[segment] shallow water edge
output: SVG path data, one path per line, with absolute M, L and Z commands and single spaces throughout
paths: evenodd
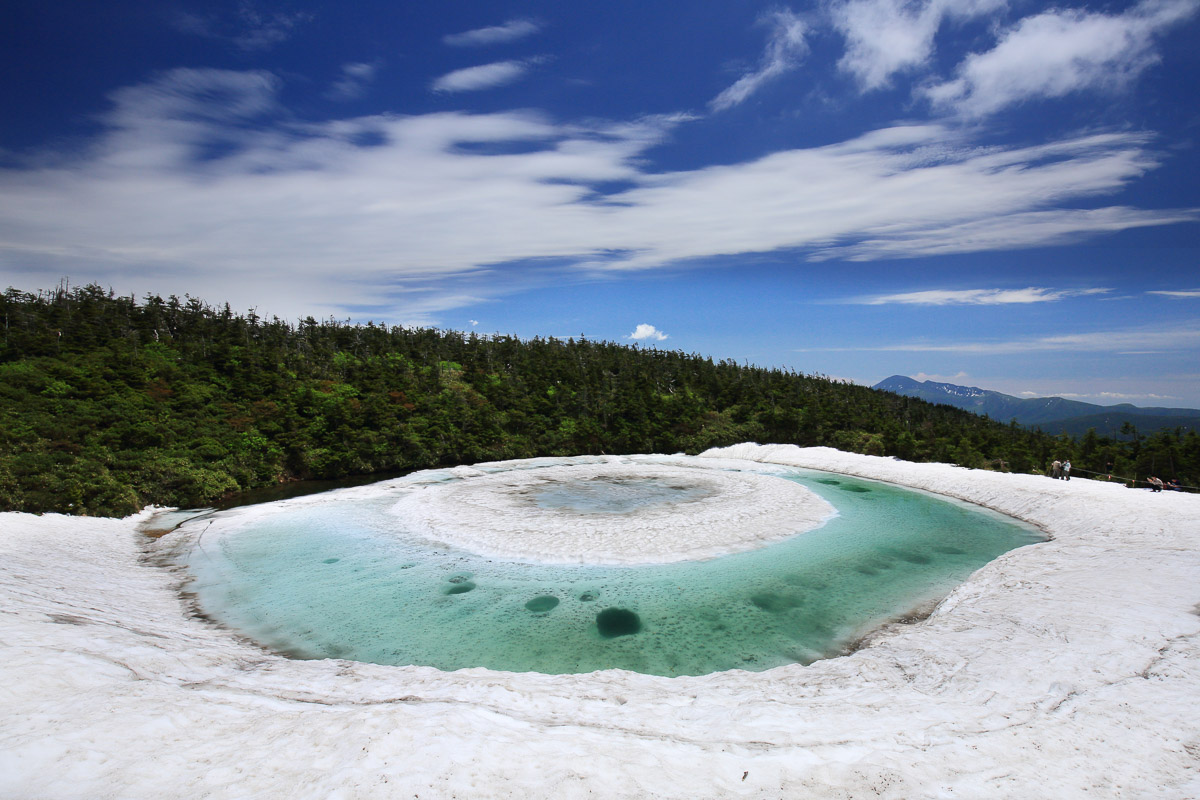
M 480 558 L 469 553 L 392 541 L 392 531 L 380 529 L 381 501 L 364 512 L 363 491 L 349 507 L 333 498 L 302 502 L 290 516 L 286 504 L 271 509 L 257 531 L 208 538 L 187 565 L 196 579 L 188 586 L 203 613 L 275 651 L 302 658 L 343 658 L 387 664 L 423 664 L 449 670 L 472 667 L 559 674 L 618 668 L 669 676 L 739 669 L 761 670 L 845 654 L 880 626 L 930 607 L 981 564 L 1012 547 L 1039 540 L 1026 528 L 1012 541 L 1001 541 L 1012 521 L 980 518 L 969 506 L 844 476 L 776 472 L 775 479 L 799 481 L 834 501 L 842 514 L 822 528 L 766 548 L 697 563 L 651 567 L 552 566 Z M 874 533 L 857 531 L 866 514 L 876 514 Z M 926 542 L 923 528 L 936 523 L 947 530 Z M 988 530 L 987 535 L 963 535 L 965 529 Z M 900 505 L 883 514 L 884 504 Z

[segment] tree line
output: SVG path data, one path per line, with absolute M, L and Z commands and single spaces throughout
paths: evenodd
M 517 337 L 307 318 L 294 322 L 212 306 L 194 297 L 123 297 L 96 285 L 29 293 L 10 288 L 0 298 L 0 510 L 125 516 L 149 504 L 198 507 L 235 493 L 299 479 L 338 478 L 501 459 L 588 454 L 691 453 L 744 441 L 823 445 L 856 452 L 1023 472 L 1042 472 L 1053 458 L 1071 458 L 1077 469 L 1146 475 L 1151 470 L 1195 486 L 1200 472 L 1200 443 L 1194 433 L 1167 432 L 1120 442 L 1090 433 L 1077 441 L 979 417 L 965 411 L 795 371 L 747 366 L 694 354 L 591 340 Z

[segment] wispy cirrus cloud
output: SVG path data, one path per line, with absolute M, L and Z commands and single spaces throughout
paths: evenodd
M 1075 333 L 1048 336 L 966 341 L 926 341 L 890 342 L 885 344 L 839 347 L 799 349 L 795 352 L 887 352 L 954 353 L 977 355 L 1003 355 L 1038 352 L 1080 352 L 1109 353 L 1121 355 L 1186 351 L 1200 346 L 1200 327 L 1194 323 Z
M 715 111 L 721 111 L 742 103 L 766 83 L 796 67 L 808 52 L 808 45 L 806 40 L 807 26 L 801 17 L 787 10 L 777 10 L 759 20 L 770 28 L 766 49 L 756 69 L 747 72 L 710 102 L 710 107 Z
M 1026 398 L 1052 396 L 1068 399 L 1089 400 L 1099 401 L 1103 404 L 1111 401 L 1126 402 L 1137 400 L 1168 401 L 1181 399 L 1177 396 L 1149 393 L 1128 393 L 1104 391 L 1086 393 L 1076 392 L 1051 392 L 1041 393 L 1027 390 L 1019 392 L 1017 396 Z
M 1080 241 L 1083 236 L 1200 220 L 1200 208 L 1144 210 L 1122 206 L 1109 206 L 1095 209 L 1066 208 L 1008 213 L 993 217 L 983 215 L 942 225 L 915 225 L 907 230 L 898 228 L 884 232 L 883 236 L 868 235 L 854 242 L 822 248 L 812 256 L 814 260 L 842 259 L 850 261 L 869 261 L 893 257 L 903 258 L 1063 245 Z
M 445 36 L 442 41 L 448 45 L 458 47 L 469 47 L 502 44 L 522 39 L 540 32 L 542 26 L 539 22 L 528 19 L 514 19 L 499 25 L 480 28 Z
M 186 12 L 175 15 L 171 21 L 176 30 L 206 38 L 224 40 L 244 51 L 265 51 L 290 38 L 296 29 L 313 19 L 313 14 L 305 12 L 264 12 L 253 3 L 246 0 L 238 6 L 237 13 L 231 17 L 195 14 Z
M 927 290 L 862 297 L 847 301 L 854 304 L 875 305 L 886 305 L 895 304 L 932 306 L 955 305 L 998 305 L 1054 302 L 1067 298 L 1111 293 L 1112 289 L 1100 288 L 1065 290 L 1055 290 L 1038 287 L 1028 287 L 1020 289 Z
M 471 67 L 457 70 L 437 78 L 430 86 L 433 91 L 451 93 L 489 89 L 512 83 L 523 77 L 529 68 L 529 62 L 510 60 Z
M 1145 293 L 1156 295 L 1169 297 L 1175 299 L 1187 299 L 1200 298 L 1200 290 L 1150 290 Z
M 1061 97 L 1080 91 L 1112 91 L 1128 87 L 1142 72 L 1159 61 L 1156 44 L 1158 35 L 1198 14 L 1200 5 L 1193 0 L 1145 0 L 1120 14 L 1105 14 L 1076 9 L 1054 9 L 1024 18 L 1002 33 L 993 49 L 968 56 L 958 67 L 956 78 L 927 88 L 924 95 L 938 108 L 971 117 L 980 117 L 1024 101 Z
M 690 118 L 678 115 L 617 122 L 563 122 L 530 112 L 390 114 L 300 124 L 280 100 L 281 79 L 267 72 L 180 69 L 113 93 L 103 133 L 82 151 L 0 168 L 0 256 L 9 274 L 32 264 L 55 273 L 154 280 L 202 274 L 232 303 L 231 286 L 251 297 L 319 297 L 329 311 L 374 303 L 382 285 L 438 285 L 439 296 L 396 293 L 396 317 L 426 316 L 504 293 L 516 272 L 532 282 L 552 275 L 648 269 L 720 256 L 796 249 L 802 259 L 914 256 L 931 250 L 968 252 L 1063 242 L 1130 225 L 1159 225 L 1200 219 L 1199 211 L 1094 206 L 1159 164 L 1146 136 L 1127 132 L 1073 137 L 1030 148 L 975 148 L 961 130 L 938 125 L 895 126 L 827 146 L 780 151 L 757 159 L 690 170 L 649 170 L 644 154 Z M 1094 207 L 1085 212 L 1064 207 L 1082 199 Z
M 935 125 L 890 127 L 830 146 L 777 152 L 751 162 L 648 176 L 639 186 L 610 198 L 632 207 L 628 215 L 643 223 L 658 220 L 655 245 L 647 241 L 618 265 L 625 268 L 660 265 L 664 246 L 678 259 L 809 247 L 811 261 L 838 258 L 857 260 L 918 256 L 936 252 L 980 252 L 1078 241 L 1089 234 L 1172 221 L 1200 221 L 1200 209 L 1142 210 L 1121 207 L 1061 208 L 1081 198 L 1114 192 L 1157 164 L 1143 134 L 1123 133 L 1074 137 L 1035 147 L 976 149 L 959 140 L 960 132 Z M 690 221 L 686 234 L 677 227 L 678 213 L 686 208 Z
M 332 84 L 326 96 L 336 100 L 352 100 L 363 96 L 373 79 L 378 68 L 377 64 L 357 62 L 342 65 L 341 75 L 337 81 Z

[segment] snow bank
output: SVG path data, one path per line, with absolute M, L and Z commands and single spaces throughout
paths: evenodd
M 1130 490 L 1117 485 L 990 473 L 795 447 L 740 445 L 708 456 L 827 469 L 948 494 L 1021 517 L 1045 528 L 1054 540 L 1008 553 L 977 572 L 921 623 L 891 626 L 854 654 L 801 667 L 669 679 L 617 671 L 561 676 L 385 667 L 340 661 L 291 661 L 263 652 L 187 615 L 175 593 L 177 576 L 145 563 L 139 517 L 111 520 L 0 514 L 0 796 L 25 798 L 366 797 L 1079 797 L 1187 798 L 1200 796 L 1200 496 Z

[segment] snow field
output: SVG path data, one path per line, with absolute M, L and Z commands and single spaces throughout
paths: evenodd
M 292 661 L 261 651 L 190 615 L 176 593 L 179 576 L 148 563 L 140 525 L 149 513 L 122 520 L 0 514 L 0 796 L 17 798 L 432 797 L 1042 797 L 1200 798 L 1200 496 L 1132 490 L 1113 484 L 1000 474 L 842 453 L 830 449 L 748 445 L 708 452 L 707 457 L 825 469 L 947 494 L 1020 517 L 1044 528 L 1054 539 L 1007 553 L 978 571 L 921 622 L 888 626 L 850 656 L 756 673 L 734 671 L 687 678 L 663 678 L 619 671 L 557 676 L 379 666 L 342 661 Z

